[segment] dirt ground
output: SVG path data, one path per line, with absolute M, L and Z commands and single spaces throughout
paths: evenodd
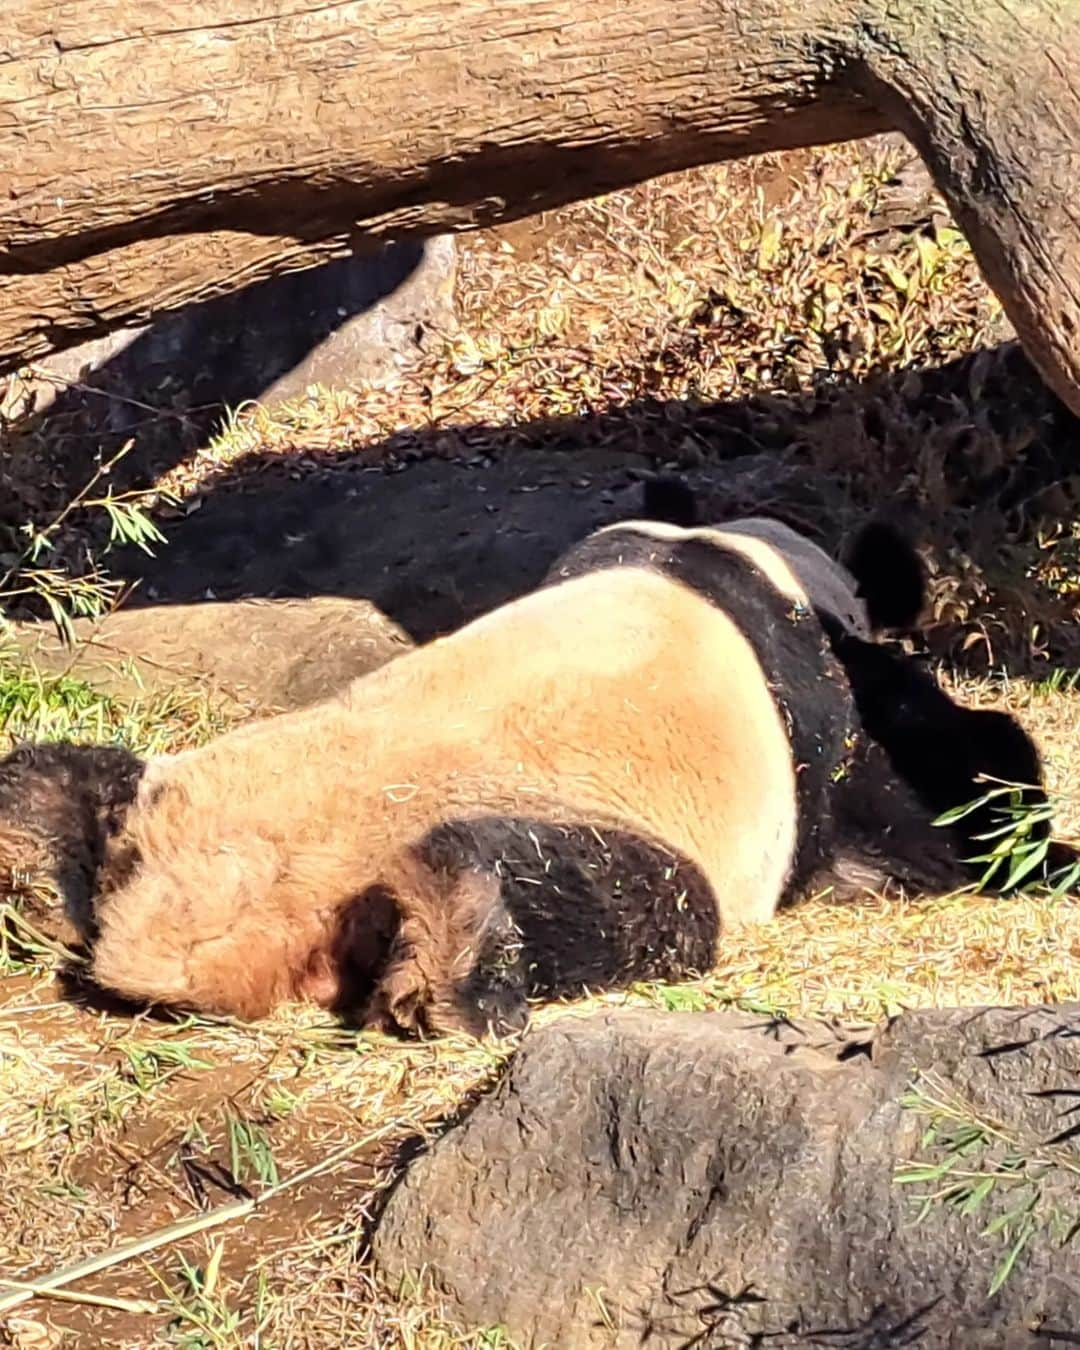
M 458 332 L 435 336 L 423 365 L 391 383 L 346 393 L 317 389 L 285 406 L 233 411 L 151 406 L 111 479 L 116 493 L 134 492 L 168 539 L 152 553 L 118 547 L 103 557 L 114 578 L 138 581 L 133 607 L 278 595 L 370 598 L 417 640 L 448 629 L 533 584 L 559 549 L 598 523 L 635 512 L 642 473 L 677 464 L 700 485 L 717 517 L 766 508 L 834 545 L 867 511 L 884 510 L 913 532 L 933 569 L 933 595 L 925 642 L 964 701 L 1013 707 L 1040 741 L 1066 836 L 1080 832 L 1078 644 L 1077 424 L 1035 380 L 956 232 L 903 148 L 885 141 L 692 172 L 462 242 Z M 366 1228 L 406 1158 L 492 1080 L 509 1049 L 455 1042 L 413 1045 L 350 1033 L 309 1009 L 290 1009 L 257 1026 L 137 1017 L 82 1002 L 54 977 L 59 954 L 6 906 L 0 958 L 0 1270 L 9 1281 L 40 1280 L 85 1260 L 111 1260 L 44 1298 L 0 1290 L 0 1342 L 30 1350 L 69 1346 L 493 1348 L 510 1344 L 498 1328 L 450 1328 L 425 1281 L 386 1289 L 364 1258 Z M 720 968 L 701 984 L 639 988 L 623 999 L 658 1009 L 731 1007 L 864 1024 L 908 1006 L 1080 999 L 1080 914 L 1073 899 L 1035 895 L 993 904 L 965 895 L 904 904 L 874 896 L 842 911 L 819 900 L 726 943 Z M 199 743 L 235 718 L 205 691 L 125 697 L 85 685 L 77 664 L 61 679 L 0 663 L 0 722 L 4 736 L 70 734 L 160 749 Z M 18 559 L 21 523 L 47 524 L 116 444 L 92 397 L 41 416 L 20 406 L 9 390 L 0 553 Z M 101 514 L 76 509 L 52 537 L 52 561 L 79 576 L 103 559 Z M 538 1016 L 581 1015 L 595 1000 Z

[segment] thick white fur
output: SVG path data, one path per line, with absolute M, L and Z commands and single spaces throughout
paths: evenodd
M 849 571 L 810 540 L 782 522 L 766 518 L 746 517 L 714 527 L 682 527 L 664 522 L 646 521 L 619 522 L 599 532 L 631 531 L 667 541 L 695 539 L 710 543 L 723 550 L 739 552 L 758 568 L 786 598 L 798 603 L 807 603 L 834 616 L 855 636 L 870 640 L 871 630 L 864 603 L 856 594 L 856 581 Z
M 421 876 L 408 847 L 446 819 L 513 814 L 636 830 L 666 844 L 699 866 L 712 885 L 723 924 L 767 919 L 774 912 L 789 874 L 796 841 L 796 783 L 786 730 L 752 647 L 730 618 L 680 583 L 645 569 L 626 568 L 597 572 L 529 595 L 357 681 L 333 702 L 248 726 L 201 749 L 155 762 L 121 839 L 141 860 L 129 880 L 103 901 L 93 971 L 100 982 L 122 994 L 251 1016 L 306 987 L 346 905 L 378 883 L 395 891 L 401 902 L 404 934 L 418 947 L 447 944 L 435 879 Z M 754 537 L 734 533 L 739 548 L 757 549 Z M 801 590 L 793 572 L 784 582 L 793 596 Z

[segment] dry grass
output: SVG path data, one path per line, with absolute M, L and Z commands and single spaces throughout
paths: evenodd
M 202 495 L 251 475 L 440 454 L 456 459 L 535 445 L 623 442 L 689 464 L 766 451 L 838 487 L 853 510 L 888 496 L 917 517 L 935 567 L 936 649 L 995 667 L 1022 654 L 1052 668 L 1074 657 L 1079 541 L 1071 504 L 1076 481 L 1060 459 L 1058 414 L 1008 357 L 988 351 L 1007 331 L 962 242 L 933 203 L 898 231 L 886 221 L 897 152 L 850 147 L 696 171 L 464 243 L 459 286 L 460 333 L 436 336 L 423 364 L 390 385 L 345 395 L 320 390 L 279 409 L 245 408 L 149 489 L 174 491 L 191 511 Z M 506 1052 L 470 1043 L 411 1045 L 348 1034 L 309 1009 L 292 1009 L 257 1026 L 125 1018 L 62 999 L 49 950 L 20 941 L 0 954 L 0 1268 L 25 1282 L 253 1196 L 259 1203 L 206 1231 L 168 1240 L 69 1287 L 70 1297 L 101 1297 L 120 1307 L 38 1298 L 0 1313 L 0 1339 L 28 1350 L 71 1344 L 300 1347 L 356 1346 L 432 1350 L 507 1345 L 497 1328 L 463 1333 L 444 1324 L 432 1289 L 382 1289 L 362 1259 L 364 1225 L 405 1149 L 440 1125 L 491 1079 Z M 905 1007 L 1080 998 L 1077 905 L 1034 897 L 991 903 L 964 896 L 911 905 L 872 897 L 845 909 L 814 901 L 757 930 L 731 936 L 710 979 L 540 1012 L 539 1021 L 621 1001 L 671 1008 L 741 1006 L 864 1024 Z M 221 729 L 225 715 L 201 694 L 131 702 L 101 698 L 75 678 L 61 686 L 0 670 L 0 719 L 9 734 L 75 734 L 156 749 L 195 743 Z M 1042 745 L 1067 834 L 1080 834 L 1080 696 L 1067 687 L 957 678 L 964 699 L 1015 707 Z M 32 417 L 11 443 L 9 513 L 49 519 L 72 484 L 39 469 L 57 445 Z M 91 523 L 76 517 L 54 557 L 76 565 Z M 942 382 L 933 370 L 978 347 L 988 352 Z M 59 428 L 73 446 L 82 432 L 75 425 Z
M 340 452 L 408 454 L 422 432 L 445 430 L 443 441 L 424 436 L 423 451 L 484 453 L 492 428 L 517 429 L 521 446 L 537 443 L 546 421 L 626 413 L 622 436 L 666 452 L 692 448 L 708 456 L 716 445 L 672 446 L 671 400 L 692 406 L 781 394 L 795 396 L 901 369 L 937 365 L 1009 335 L 999 304 L 980 279 L 966 245 L 941 211 L 916 219 L 927 228 L 881 242 L 883 187 L 904 157 L 897 149 L 845 146 L 698 170 L 660 179 L 541 219 L 462 239 L 458 292 L 460 330 L 435 342 L 429 360 L 392 383 L 347 394 L 321 389 L 272 410 L 253 406 L 236 413 L 222 434 L 180 468 L 172 483 L 185 491 L 253 454 Z M 786 445 L 786 428 L 773 428 L 776 445 Z

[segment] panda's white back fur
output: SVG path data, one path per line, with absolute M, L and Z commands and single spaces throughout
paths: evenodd
M 701 540 L 719 548 L 737 552 L 758 568 L 778 591 L 794 603 L 806 604 L 831 614 L 854 636 L 867 640 L 872 636 L 865 604 L 856 593 L 857 583 L 849 571 L 808 538 L 782 522 L 765 517 L 745 517 L 717 526 L 684 527 L 660 521 L 638 520 L 625 521 L 606 527 L 600 534 L 628 531 L 666 541 Z

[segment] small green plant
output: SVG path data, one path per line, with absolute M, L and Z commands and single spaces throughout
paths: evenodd
M 300 1104 L 301 1098 L 281 1085 L 270 1083 L 260 1090 L 257 1087 L 252 1099 L 257 1101 L 260 1108 L 268 1116 L 276 1120 L 282 1120 L 293 1114 Z
M 992 828 L 975 837 L 989 846 L 985 852 L 970 858 L 969 862 L 986 864 L 977 886 L 983 887 L 991 883 L 1010 889 L 1041 871 L 1045 873 L 1044 882 L 1053 898 L 1057 898 L 1075 888 L 1080 881 L 1080 858 L 1072 862 L 1047 870 L 1052 840 L 1044 828 L 1052 822 L 1060 807 L 1060 802 L 1049 794 L 1041 804 L 1024 800 L 1024 788 L 1019 784 L 999 783 L 975 800 L 952 809 L 939 816 L 934 823 L 940 826 L 952 825 L 985 807 L 989 807 L 991 816 L 998 822 Z
M 720 1009 L 733 1009 L 755 1016 L 784 1019 L 789 1009 L 754 988 L 738 987 L 721 979 L 709 978 L 693 984 L 669 984 L 658 982 L 639 982 L 630 987 L 630 993 L 667 1012 L 705 1012 Z
M 657 1003 L 664 1010 L 670 1012 L 702 1012 L 706 1010 L 707 1002 L 704 991 L 698 987 L 687 985 L 647 984 L 640 987 L 642 993 Z
M 224 1240 L 217 1243 L 204 1266 L 193 1265 L 185 1256 L 180 1256 L 176 1286 L 171 1285 L 156 1270 L 151 1272 L 163 1290 L 174 1314 L 169 1326 L 176 1336 L 176 1343 L 185 1350 L 222 1350 L 226 1347 L 238 1347 L 245 1342 L 239 1333 L 241 1314 L 230 1306 L 221 1286 L 221 1267 L 225 1246 Z
M 14 736 L 37 740 L 83 735 L 98 741 L 108 740 L 115 713 L 114 701 L 85 682 L 68 675 L 48 677 L 35 667 L 28 665 L 0 670 L 0 731 Z
M 901 1099 L 901 1106 L 928 1119 L 919 1148 L 936 1156 L 900 1165 L 893 1175 L 896 1185 L 926 1187 L 917 1197 L 916 1223 L 924 1220 L 938 1205 L 952 1209 L 972 1220 L 995 1202 L 1000 1211 L 982 1227 L 981 1237 L 1002 1239 L 1006 1247 L 991 1279 L 987 1294 L 994 1295 L 1011 1275 L 1020 1256 L 1036 1235 L 1043 1231 L 1065 1244 L 1075 1231 L 1075 1223 L 1067 1221 L 1048 1198 L 1045 1182 L 1059 1169 L 1080 1177 L 1080 1155 L 1052 1142 L 1048 1144 L 1026 1139 L 1019 1131 L 981 1116 L 972 1106 L 926 1076 Z
M 146 1091 L 140 1088 L 115 1065 L 106 1064 L 102 1071 L 81 1082 L 63 1084 L 34 1103 L 30 1116 L 34 1122 L 31 1134 L 31 1146 L 35 1147 L 47 1140 L 59 1141 L 66 1139 L 69 1148 L 91 1139 L 100 1131 L 120 1124 L 145 1099 Z
M 1048 676 L 1031 684 L 1032 693 L 1045 696 L 1061 694 L 1070 694 L 1076 692 L 1080 683 L 1080 670 L 1057 667 Z
M 102 512 L 108 521 L 109 533 L 106 549 L 129 543 L 151 554 L 153 545 L 166 542 L 163 535 L 144 508 L 150 494 L 137 490 L 115 494 L 111 486 L 96 496 L 94 491 L 133 447 L 130 440 L 114 456 L 98 465 L 89 480 L 45 526 L 30 521 L 23 524 L 16 533 L 22 537 L 14 554 L 5 556 L 6 568 L 0 576 L 0 636 L 11 624 L 4 616 L 3 608 L 18 599 L 37 599 L 45 605 L 59 633 L 69 643 L 74 641 L 73 620 L 79 617 L 98 617 L 119 600 L 123 583 L 94 566 L 83 575 L 73 576 L 62 567 L 49 564 L 65 524 L 76 510 L 91 515 Z
M 212 1062 L 197 1055 L 188 1041 L 163 1039 L 150 1042 L 135 1042 L 121 1041 L 117 1047 L 126 1062 L 125 1071 L 137 1088 L 142 1092 L 148 1091 L 164 1079 L 183 1071 L 195 1071 L 213 1068 Z
M 477 1345 L 480 1350 L 510 1350 L 511 1343 L 505 1328 L 498 1326 L 480 1330 L 477 1334 Z
M 279 1180 L 279 1171 L 270 1144 L 266 1128 L 231 1111 L 227 1113 L 226 1121 L 230 1153 L 230 1168 L 233 1178 L 238 1182 L 242 1183 L 252 1177 L 266 1185 L 276 1185 Z
M 7 662 L 0 655 L 0 754 L 6 741 L 25 740 L 40 742 L 66 740 L 123 745 L 138 753 L 159 753 L 206 741 L 229 725 L 227 707 L 203 690 L 176 685 L 133 698 L 116 697 L 69 673 L 52 675 L 27 662 Z M 122 671 L 138 683 L 138 669 L 130 665 Z

